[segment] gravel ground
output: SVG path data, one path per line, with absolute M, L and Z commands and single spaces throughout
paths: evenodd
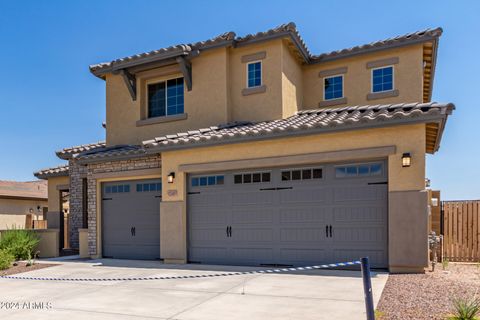
M 415 319 L 445 319 L 452 309 L 452 298 L 462 298 L 472 299 L 476 294 L 480 298 L 480 264 L 460 264 L 450 263 L 444 271 L 441 265 L 437 264 L 435 272 L 428 271 L 424 274 L 391 274 L 389 277 L 377 308 L 380 320 Z
M 58 264 L 37 263 L 31 266 L 27 266 L 25 262 L 19 262 L 15 265 L 5 270 L 0 270 L 0 276 L 11 275 L 39 269 L 41 269 L 58 265 Z

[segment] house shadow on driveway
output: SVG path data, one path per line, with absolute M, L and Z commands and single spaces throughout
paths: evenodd
M 257 267 L 247 266 L 216 265 L 196 264 L 165 264 L 159 260 L 134 260 L 120 259 L 103 258 L 99 259 L 74 259 L 61 261 L 71 263 L 84 263 L 90 265 L 96 269 L 109 268 L 123 268 L 146 269 L 156 269 L 160 271 L 172 270 L 173 271 L 187 271 L 226 272 L 242 272 L 257 271 L 275 269 L 281 269 L 286 267 L 261 266 Z M 336 268 L 307 270 L 303 270 L 282 272 L 278 274 L 302 275 L 313 276 L 329 276 L 340 277 L 361 278 L 360 266 L 351 266 L 353 267 Z M 377 277 L 378 274 L 385 274 L 388 270 L 372 270 L 371 273 L 372 278 Z

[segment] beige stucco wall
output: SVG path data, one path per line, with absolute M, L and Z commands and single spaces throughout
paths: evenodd
M 232 119 L 239 121 L 255 121 L 278 119 L 282 117 L 282 61 L 283 45 L 281 39 L 269 42 L 230 49 L 230 71 L 229 75 L 231 100 L 232 106 Z M 266 57 L 262 60 L 262 84 L 267 87 L 265 92 L 246 96 L 242 95 L 242 90 L 247 88 L 247 63 L 241 63 L 242 56 L 249 55 L 265 51 Z
M 420 124 L 377 129 L 369 129 L 281 139 L 218 146 L 166 152 L 162 153 L 162 170 L 163 182 L 161 218 L 162 231 L 161 233 L 162 255 L 164 259 L 173 261 L 186 260 L 186 241 L 170 241 L 178 238 L 180 232 L 181 239 L 186 239 L 186 180 L 187 174 L 179 171 L 179 166 L 186 164 L 197 164 L 232 160 L 253 159 L 355 149 L 385 146 L 396 146 L 396 153 L 388 156 L 389 192 L 416 191 L 425 190 L 425 125 Z M 390 264 L 402 265 L 402 261 L 411 268 L 418 270 L 421 266 L 427 253 L 423 249 L 422 236 L 410 239 L 395 225 L 390 225 L 390 229 L 397 232 L 389 232 L 389 244 Z M 416 224 L 418 219 L 423 222 L 423 211 L 415 211 L 403 217 L 401 208 L 402 202 L 393 197 L 388 203 L 396 210 L 389 210 L 389 215 L 396 215 L 388 219 L 405 219 L 404 224 Z M 410 152 L 412 156 L 412 166 L 404 169 L 401 164 L 401 155 L 405 152 Z M 169 172 L 177 172 L 175 181 L 172 185 L 167 183 L 166 178 Z M 417 258 L 410 258 L 404 256 L 405 252 Z M 175 228 L 169 229 L 170 225 L 174 224 Z M 412 261 L 418 264 L 412 266 Z M 423 224 L 419 224 L 421 229 Z
M 26 218 L 27 215 L 30 214 L 30 209 L 32 209 L 34 214 L 33 216 L 35 220 L 37 214 L 40 220 L 43 219 L 43 212 L 42 208 L 48 206 L 47 200 L 31 200 L 9 199 L 0 199 L 0 229 L 12 228 L 14 226 L 17 228 L 25 228 Z M 40 205 L 40 211 L 37 209 Z
M 422 101 L 423 48 L 421 44 L 369 54 L 365 54 L 339 60 L 312 65 L 302 65 L 296 60 L 287 46 L 285 40 L 279 39 L 265 42 L 232 48 L 220 48 L 204 51 L 199 56 L 192 58 L 192 90 L 188 91 L 185 86 L 185 111 L 187 119 L 137 126 L 137 121 L 146 118 L 146 84 L 183 76 L 178 65 L 172 65 L 137 73 L 137 100 L 133 101 L 121 75 L 106 74 L 106 121 L 107 125 L 106 138 L 108 145 L 125 144 L 139 144 L 143 141 L 164 135 L 213 126 L 232 121 L 258 121 L 278 119 L 288 117 L 300 109 L 318 108 L 318 104 L 323 100 L 323 79 L 318 76 L 318 72 L 347 66 L 348 71 L 344 76 L 344 93 L 348 105 L 407 102 Z M 365 63 L 398 56 L 400 62 L 394 66 L 394 75 L 395 89 L 399 89 L 399 96 L 372 100 L 367 100 L 367 94 L 371 92 L 371 70 L 366 67 Z M 265 51 L 266 55 L 262 60 L 262 84 L 266 87 L 266 91 L 248 95 L 241 93 L 246 88 L 247 76 L 247 63 L 242 61 L 242 57 L 254 54 Z
M 69 185 L 69 177 L 67 176 L 63 176 L 61 177 L 53 177 L 48 179 L 48 204 L 49 212 L 59 212 L 61 211 L 60 204 L 60 193 L 58 189 L 58 186 L 65 186 Z
M 138 126 L 137 121 L 145 118 L 146 92 L 146 84 L 183 76 L 177 66 L 169 66 L 137 74 L 137 100 L 133 102 L 121 75 L 107 74 L 106 79 L 106 114 L 107 132 L 106 137 L 108 145 L 123 144 L 138 144 L 144 141 L 158 136 L 217 125 L 231 121 L 257 121 L 278 119 L 292 115 L 302 103 L 302 69 L 281 39 L 269 42 L 237 48 L 222 48 L 206 51 L 192 60 L 192 91 L 185 90 L 185 111 L 188 119 Z M 262 61 L 262 83 L 267 87 L 265 92 L 248 95 L 241 94 L 247 83 L 247 63 L 242 62 L 242 57 L 260 52 L 266 52 L 266 56 Z
M 142 141 L 167 134 L 212 126 L 227 122 L 227 49 L 222 48 L 205 52 L 198 57 L 192 60 L 192 90 L 188 91 L 185 85 L 184 98 L 184 112 L 188 115 L 187 119 L 141 126 L 137 126 L 137 121 L 145 117 L 141 112 L 146 100 L 145 79 L 151 82 L 161 81 L 182 76 L 177 66 L 156 69 L 158 76 L 154 76 L 156 72 L 145 72 L 137 76 L 137 100 L 133 101 L 121 76 L 108 74 L 106 80 L 106 121 L 107 125 L 106 138 L 108 145 L 123 144 L 140 144 Z
M 299 110 L 301 110 L 303 105 L 303 75 L 302 68 L 298 60 L 293 56 L 291 51 L 284 42 L 282 48 L 282 101 L 283 119 L 294 114 Z
M 323 101 L 323 78 L 319 77 L 319 72 L 343 67 L 347 67 L 348 71 L 344 76 L 344 95 L 347 99 L 347 105 L 358 105 L 388 103 L 409 102 L 422 102 L 423 98 L 423 53 L 422 44 L 382 51 L 375 53 L 355 56 L 348 58 L 303 67 L 304 107 L 306 109 L 318 108 L 319 102 Z M 390 58 L 399 57 L 399 63 L 394 65 L 394 89 L 399 89 L 399 96 L 381 99 L 367 100 L 367 94 L 371 92 L 371 70 L 366 67 L 367 62 Z
M 39 238 L 39 242 L 34 252 L 38 252 L 38 258 L 44 258 L 59 257 L 59 230 L 55 229 L 37 229 L 30 232 L 34 232 Z M 4 232 L 7 232 L 7 229 L 0 228 L 0 239 Z

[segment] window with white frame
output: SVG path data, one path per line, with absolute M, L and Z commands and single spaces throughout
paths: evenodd
M 380 68 L 372 69 L 372 91 L 373 93 L 393 90 L 394 86 L 393 79 L 393 66 L 387 66 L 389 67 L 384 67 Z
M 170 79 L 165 81 L 149 84 L 147 88 L 148 92 L 148 118 L 167 116 L 180 114 L 184 113 L 184 78 L 177 78 L 175 79 Z
M 336 76 L 328 77 L 324 78 L 324 100 L 329 100 L 343 98 L 343 75 L 340 75 Z
M 247 64 L 247 87 L 249 88 L 258 87 L 262 85 L 262 65 L 261 61 L 256 61 L 258 62 L 252 62 Z

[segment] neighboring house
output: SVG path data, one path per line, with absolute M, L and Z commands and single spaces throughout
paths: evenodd
M 139 259 L 163 259 L 165 263 L 188 263 L 251 265 L 304 265 L 351 260 L 368 255 L 374 267 L 387 268 L 393 272 L 421 272 L 428 262 L 428 215 L 425 185 L 425 156 L 438 150 L 447 119 L 454 108 L 454 104 L 430 102 L 439 40 L 443 29 L 426 30 L 343 50 L 317 55 L 310 53 L 294 25 L 290 23 L 265 32 L 239 37 L 232 31 L 202 42 L 178 45 L 90 66 L 91 73 L 106 82 L 106 141 L 64 149 L 57 152 L 58 157 L 69 162 L 68 178 L 65 171 L 60 185 L 69 181 L 71 220 L 70 239 L 72 247 L 79 247 L 79 228 L 88 228 L 88 248 L 90 256 Z M 59 177 L 44 172 L 36 175 L 51 182 Z
M 16 182 L 17 181 L 0 181 L 0 230 L 16 228 L 25 229 L 38 228 L 43 227 L 44 214 L 48 211 L 47 199 L 48 195 L 47 188 L 47 181 Z

